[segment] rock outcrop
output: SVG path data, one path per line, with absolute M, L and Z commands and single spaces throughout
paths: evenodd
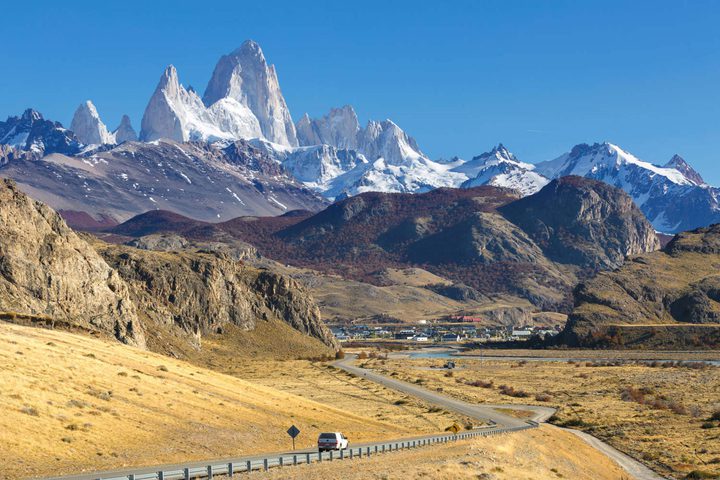
M 661 251 L 635 256 L 615 271 L 601 273 L 577 287 L 574 293 L 574 307 L 566 327 L 559 340 L 572 346 L 584 346 L 668 348 L 720 347 L 720 276 L 716 270 L 720 260 L 720 224 L 709 227 L 679 234 Z
M 248 267 L 221 253 L 202 251 L 179 251 L 169 253 L 103 244 L 97 247 L 105 259 L 129 285 L 133 300 L 148 318 L 148 324 L 168 328 L 178 328 L 188 340 L 200 346 L 201 337 L 210 333 L 220 333 L 226 325 L 231 324 L 246 330 L 253 330 L 258 322 L 277 318 L 303 333 L 319 339 L 328 346 L 337 347 L 334 338 L 322 323 L 318 307 L 297 282 L 281 275 Z
M 525 231 L 543 250 L 550 259 L 557 262 L 577 265 L 592 270 L 605 270 L 619 267 L 627 256 L 657 250 L 659 246 L 659 241 L 652 226 L 626 193 L 603 182 L 570 176 L 553 181 L 536 194 L 519 200 L 501 208 L 502 214 Z
M 7 145 L 36 154 L 40 156 L 51 153 L 75 154 L 79 151 L 80 143 L 73 132 L 64 128 L 59 122 L 44 119 L 41 113 L 32 109 L 26 109 L 21 116 L 9 116 L 5 122 L 0 122 L 0 144 Z
M 93 145 L 116 144 L 115 136 L 109 132 L 105 124 L 102 122 L 95 106 L 89 99 L 78 106 L 74 114 L 70 127 L 77 137 L 80 142 L 86 145 Z
M 125 343 L 166 353 L 189 346 L 200 348 L 202 335 L 223 332 L 227 324 L 252 331 L 259 322 L 282 322 L 330 347 L 336 347 L 335 339 L 321 321 L 318 307 L 309 295 L 296 281 L 277 273 L 250 267 L 237 259 L 249 253 L 238 244 L 196 249 L 197 245 L 179 239 L 147 240 L 144 247 L 154 246 L 166 251 L 147 250 L 104 243 L 90 236 L 81 237 L 71 230 L 56 212 L 22 193 L 11 180 L 0 182 L 0 319 L 63 327 L 113 336 Z
M 95 250 L 69 228 L 58 214 L 48 207 L 27 197 L 9 179 L 0 182 L 0 311 L 10 314 L 28 315 L 51 319 L 70 326 L 106 332 L 126 343 L 142 347 L 145 345 L 145 333 L 138 319 L 136 309 L 126 284 Z

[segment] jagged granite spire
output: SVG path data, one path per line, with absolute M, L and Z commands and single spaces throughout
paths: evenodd
M 180 84 L 175 66 L 169 65 L 162 75 L 154 93 L 149 102 L 142 119 L 140 139 L 144 141 L 149 141 L 165 138 L 182 142 L 193 140 L 213 141 L 260 137 L 261 131 L 258 121 L 249 109 L 232 98 L 222 98 L 207 109 L 194 90 L 186 89 Z
M 114 135 L 109 132 L 106 126 L 101 120 L 96 108 L 92 101 L 88 100 L 79 105 L 75 112 L 70 128 L 75 134 L 79 141 L 84 144 L 89 145 L 114 144 L 115 140 Z
M 137 134 L 131 124 L 130 119 L 128 115 L 123 115 L 120 124 L 117 129 L 112 132 L 115 137 L 115 141 L 119 144 L 128 141 L 137 141 Z
M 334 146 L 341 149 L 356 149 L 358 140 L 357 138 L 360 128 L 357 116 L 352 106 L 346 105 L 341 108 L 332 108 L 329 113 L 319 119 L 312 119 L 306 114 L 297 122 L 296 127 L 297 135 L 299 144 L 305 146 L 325 144 Z
M 290 146 L 298 146 L 296 130 L 286 103 L 280 89 L 274 65 L 268 65 L 260 47 L 256 42 L 249 40 L 231 53 L 220 58 L 203 97 L 204 104 L 209 108 L 222 99 L 233 99 L 250 110 L 258 120 L 263 136 L 272 142 Z

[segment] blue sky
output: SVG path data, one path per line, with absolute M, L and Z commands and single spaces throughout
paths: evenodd
M 17 114 L 31 106 L 68 125 L 75 107 L 84 99 L 93 99 L 105 123 L 115 129 L 123 113 L 128 113 L 137 130 L 145 106 L 166 64 L 177 66 L 182 83 L 203 91 L 217 59 L 251 37 L 260 43 L 269 61 L 276 65 L 282 89 L 295 120 L 305 112 L 318 117 L 331 107 L 351 103 L 362 120 L 391 118 L 413 136 L 431 158 L 457 156 L 468 158 L 502 142 L 524 161 L 535 162 L 554 158 L 578 143 L 610 140 L 649 162 L 664 163 L 676 152 L 688 159 L 711 183 L 720 184 L 720 49 L 720 1 L 458 1 L 266 2 L 230 1 L 226 2 L 130 1 L 117 2 L 12 2 L 3 6 L 3 47 L 0 51 L 0 117 Z

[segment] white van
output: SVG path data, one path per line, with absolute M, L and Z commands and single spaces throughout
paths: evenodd
M 321 453 L 323 451 L 334 450 L 343 450 L 348 448 L 348 440 L 342 433 L 338 432 L 333 432 L 329 433 L 320 433 L 318 440 L 318 449 Z

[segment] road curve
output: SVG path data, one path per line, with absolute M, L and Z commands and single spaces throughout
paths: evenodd
M 349 356 L 345 359 L 337 361 L 333 364 L 341 369 L 363 378 L 370 380 L 392 389 L 417 397 L 434 404 L 474 418 L 488 420 L 496 423 L 500 426 L 516 427 L 527 423 L 520 419 L 499 413 L 494 408 L 533 411 L 532 421 L 545 422 L 556 410 L 552 408 L 532 405 L 510 404 L 497 405 L 489 404 L 477 405 L 454 399 L 433 391 L 362 368 L 353 364 L 356 356 Z M 599 439 L 582 431 L 566 428 L 561 429 L 572 433 L 613 460 L 636 480 L 666 480 L 661 476 L 636 460 Z
M 463 432 L 456 436 L 446 434 L 438 435 L 427 435 L 388 441 L 360 443 L 354 443 L 349 446 L 358 456 L 360 448 L 364 455 L 401 449 L 464 438 L 493 435 L 535 427 L 537 422 L 544 422 L 555 412 L 553 408 L 531 405 L 477 405 L 450 398 L 444 395 L 357 366 L 352 363 L 354 356 L 334 363 L 336 367 L 368 380 L 473 418 L 486 421 L 492 426 L 471 431 Z M 236 472 L 246 471 L 248 463 L 254 471 L 283 464 L 290 465 L 295 461 L 299 463 L 314 462 L 319 460 L 317 451 L 313 449 L 282 452 L 170 465 L 162 465 L 79 474 L 53 478 L 66 480 L 127 479 L 130 474 L 137 480 L 159 479 L 158 471 L 162 471 L 164 480 L 184 479 L 183 469 L 188 467 L 191 478 L 206 477 L 207 466 L 212 464 L 215 475 L 227 473 L 228 464 L 232 463 Z M 567 429 L 610 457 L 637 480 L 662 480 L 662 478 L 637 461 L 590 435 L 573 430 Z M 524 410 L 533 412 L 531 422 L 497 412 L 495 408 Z
M 334 363 L 336 367 L 360 377 L 437 405 L 473 418 L 489 421 L 503 427 L 514 427 L 528 425 L 525 420 L 498 412 L 495 408 L 531 411 L 533 415 L 531 419 L 537 422 L 544 422 L 555 412 L 554 408 L 531 405 L 496 405 L 474 404 L 454 399 L 440 393 L 432 391 L 422 387 L 389 377 L 353 364 L 355 356 L 350 356 Z

